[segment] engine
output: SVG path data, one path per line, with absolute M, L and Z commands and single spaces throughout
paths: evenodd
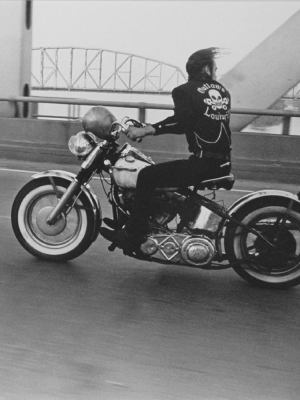
M 183 209 L 186 202 L 186 197 L 180 193 L 174 192 L 157 192 L 152 205 L 150 212 L 150 217 L 153 222 L 158 225 L 165 226 L 175 218 L 177 214 L 181 214 Z M 124 208 L 130 212 L 134 205 L 135 190 L 126 189 L 119 192 L 119 199 Z
M 217 253 L 212 233 L 206 230 L 202 229 L 200 224 L 196 225 L 193 233 L 189 228 L 197 222 L 201 213 L 201 207 L 193 202 L 190 198 L 181 193 L 174 191 L 157 191 L 150 212 L 150 222 L 154 228 L 152 234 L 148 236 L 146 241 L 142 244 L 140 250 L 144 254 L 159 262 L 166 262 L 197 267 L 202 267 L 209 266 Z M 135 191 L 130 189 L 120 190 L 118 196 L 123 207 L 130 212 L 134 205 L 134 201 Z M 178 215 L 180 222 L 178 223 L 176 233 L 166 233 L 167 225 Z
M 148 236 L 146 242 L 142 244 L 140 250 L 146 255 L 157 260 L 161 260 L 175 264 L 180 264 L 201 267 L 208 266 L 216 255 L 216 250 L 213 241 L 208 237 L 204 235 L 192 235 L 178 234 L 160 234 Z

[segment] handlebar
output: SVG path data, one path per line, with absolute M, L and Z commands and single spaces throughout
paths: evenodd
M 110 130 L 110 135 L 113 137 L 118 138 L 121 132 L 124 133 L 128 132 L 129 126 L 132 125 L 139 128 L 145 127 L 147 125 L 140 121 L 132 118 L 126 117 L 124 117 L 120 123 L 120 121 L 116 121 L 112 123 Z M 142 137 L 135 140 L 139 143 L 142 141 Z

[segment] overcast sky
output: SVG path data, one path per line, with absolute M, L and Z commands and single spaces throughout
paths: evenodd
M 199 49 L 212 46 L 227 48 L 230 54 L 219 60 L 219 77 L 223 74 L 296 12 L 300 9 L 300 2 L 296 1 L 156 1 L 137 1 L 61 0 L 39 0 L 33 2 L 33 47 L 60 47 L 64 46 L 100 48 L 143 56 L 175 65 L 184 70 L 186 61 L 190 54 Z

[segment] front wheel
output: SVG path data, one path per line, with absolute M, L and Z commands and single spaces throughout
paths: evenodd
M 270 246 L 260 237 L 233 222 L 229 223 L 225 236 L 225 247 L 228 258 L 233 265 L 233 269 L 244 279 L 256 286 L 278 288 L 289 288 L 300 284 L 300 212 L 299 205 L 294 203 L 293 207 L 287 211 L 290 199 L 276 199 L 265 199 L 264 202 L 255 202 L 239 210 L 234 217 L 248 227 L 254 229 L 258 232 L 274 246 Z
M 38 258 L 51 261 L 67 261 L 79 256 L 88 249 L 93 240 L 94 224 L 94 218 L 89 201 L 83 192 L 81 193 L 74 206 L 70 212 L 66 215 L 62 214 L 55 224 L 50 226 L 46 224 L 46 219 L 70 184 L 70 182 L 60 178 L 54 178 L 56 188 L 56 192 L 47 177 L 31 181 L 24 186 L 17 195 L 12 206 L 11 216 L 12 226 L 17 239 L 24 248 L 30 253 Z

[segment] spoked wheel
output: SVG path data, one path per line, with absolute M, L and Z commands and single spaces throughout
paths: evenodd
M 264 205 L 254 204 L 244 208 L 235 215 L 235 218 L 250 228 L 253 228 L 263 236 L 262 238 L 231 222 L 228 226 L 226 233 L 225 246 L 228 257 L 233 264 L 233 269 L 244 279 L 258 286 L 280 288 L 287 288 L 300 284 L 300 209 L 298 209 L 298 205 L 287 211 L 288 201 L 284 199 L 271 199 Z M 270 245 L 263 239 L 264 237 L 270 244 Z
M 56 223 L 50 226 L 46 223 L 46 219 L 70 184 L 70 182 L 60 178 L 54 178 L 57 191 L 55 191 L 48 178 L 42 178 L 30 182 L 23 187 L 17 195 L 14 201 L 11 214 L 12 226 L 15 234 L 19 242 L 28 252 L 41 259 L 55 261 L 64 261 L 72 259 L 82 254 L 91 245 L 95 225 L 93 213 L 91 206 L 84 193 L 80 195 L 71 211 L 66 215 L 62 214 Z

